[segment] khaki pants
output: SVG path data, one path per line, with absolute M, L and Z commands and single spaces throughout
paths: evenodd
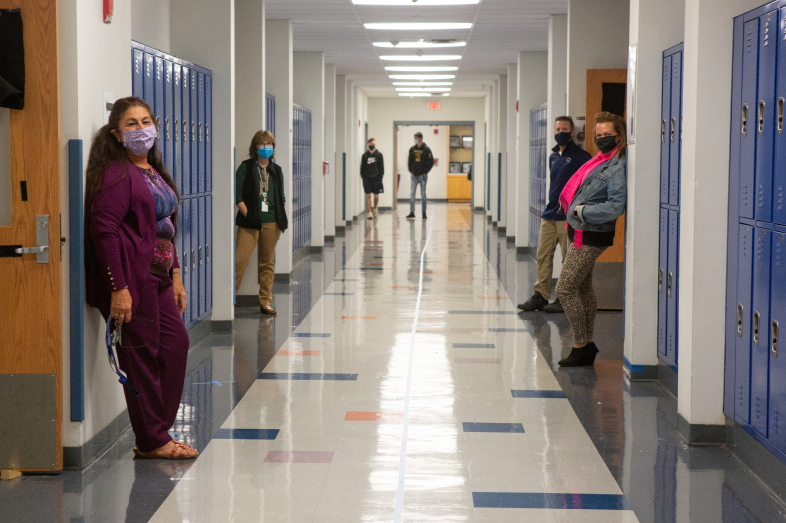
M 558 243 L 561 248 L 563 264 L 566 258 L 567 250 L 567 233 L 565 221 L 554 221 L 545 219 L 541 219 L 541 223 L 539 241 L 537 252 L 537 268 L 538 278 L 533 291 L 540 293 L 547 301 L 551 295 L 551 286 L 553 270 L 553 258 Z
M 274 266 L 276 245 L 281 233 L 277 223 L 263 223 L 261 231 L 239 227 L 237 229 L 235 278 L 236 292 L 238 292 L 246 269 L 254 249 L 258 245 L 259 301 L 261 306 L 270 306 L 272 302 L 272 289 L 275 273 Z

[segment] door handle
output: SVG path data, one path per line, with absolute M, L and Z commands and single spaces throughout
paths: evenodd
M 662 293 L 663 283 L 663 269 L 659 267 L 658 274 L 658 291 Z
M 670 139 L 671 143 L 674 143 L 675 133 L 676 121 L 674 117 L 672 117 L 671 120 L 671 137 Z
M 667 282 L 668 288 L 668 296 L 671 297 L 672 293 L 672 274 L 670 271 L 668 274 L 668 284 Z
M 47 246 L 42 246 L 38 247 L 16 248 L 14 253 L 21 254 L 35 254 L 47 252 L 50 248 Z
M 748 104 L 743 104 L 742 109 L 742 137 L 746 137 L 747 135 L 747 128 L 748 108 Z
M 777 320 L 772 320 L 771 325 L 771 352 L 773 358 L 777 358 L 778 346 L 778 336 L 779 324 Z
M 738 304 L 737 307 L 737 337 L 741 338 L 742 336 L 743 324 L 743 308 L 742 304 Z
M 48 264 L 50 247 L 49 245 L 49 215 L 36 215 L 36 241 L 37 245 L 34 247 L 25 247 L 21 245 L 6 245 L 0 246 L 0 257 L 20 257 L 24 254 L 36 254 L 36 260 L 38 264 Z
M 758 347 L 759 345 L 759 340 L 760 314 L 758 311 L 754 311 L 753 316 L 753 341 L 755 346 Z

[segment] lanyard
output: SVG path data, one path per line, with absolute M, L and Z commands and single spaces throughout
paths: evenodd
M 106 344 L 108 352 L 108 356 L 110 367 L 119 377 L 119 383 L 124 384 L 127 382 L 127 377 L 119 367 L 115 355 L 115 349 L 121 338 L 121 324 L 117 322 L 114 329 L 112 329 L 112 320 L 111 318 L 107 320 L 106 339 Z

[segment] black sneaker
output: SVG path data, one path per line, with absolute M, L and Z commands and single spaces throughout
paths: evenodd
M 518 308 L 525 312 L 529 312 L 539 310 L 548 304 L 548 300 L 542 297 L 540 293 L 536 292 L 527 302 L 518 305 Z
M 423 219 L 427 219 L 427 214 L 425 213 L 423 213 L 422 216 Z
M 415 214 L 413 213 L 411 213 L 405 217 L 408 219 L 413 219 L 415 218 Z
M 599 351 L 596 345 L 592 341 L 584 347 L 580 348 L 574 348 L 568 358 L 561 360 L 558 364 L 562 367 L 577 367 L 590 366 L 594 365 L 594 362 Z
M 564 313 L 564 309 L 560 302 L 558 297 L 554 302 L 547 305 L 543 307 L 543 311 L 550 313 Z

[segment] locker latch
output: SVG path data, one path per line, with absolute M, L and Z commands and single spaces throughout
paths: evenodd
M 192 142 L 195 142 L 196 140 L 195 126 L 195 122 L 192 121 L 191 124 L 191 136 Z
M 743 324 L 743 306 L 739 303 L 737 306 L 737 337 L 741 338 L 742 336 Z
M 765 103 L 763 100 L 758 103 L 758 136 L 762 136 L 764 132 L 764 113 Z
M 174 134 L 174 141 L 177 141 L 178 139 L 178 131 L 179 121 L 176 119 L 175 119 L 173 128 Z
M 663 276 L 663 269 L 659 267 L 658 274 L 658 292 L 662 292 Z
M 666 125 L 666 120 L 664 119 L 662 119 L 661 135 L 661 139 L 662 143 L 665 143 Z
M 670 139 L 671 143 L 674 143 L 675 135 L 676 120 L 673 116 L 671 119 L 671 135 Z
M 198 132 L 199 142 L 202 142 L 202 125 L 201 121 L 198 125 Z
M 771 326 L 771 352 L 773 358 L 777 358 L 778 344 L 778 334 L 779 326 L 778 321 L 772 319 Z
M 784 97 L 778 98 L 778 118 L 777 122 L 778 135 L 782 134 L 783 130 L 784 106 Z
M 206 129 L 205 134 L 207 143 L 208 142 L 210 141 L 210 137 L 209 128 L 210 126 L 207 122 L 205 125 Z
M 745 137 L 747 136 L 747 128 L 748 108 L 748 104 L 743 104 L 742 109 L 742 136 Z
M 668 296 L 671 297 L 672 293 L 672 274 L 670 271 L 668 274 L 668 280 L 667 284 L 668 288 Z
M 187 142 L 188 126 L 187 121 L 184 120 L 182 124 L 182 138 L 183 142 Z
M 196 270 L 196 262 L 195 251 L 193 250 L 191 251 L 192 269 Z
M 202 266 L 203 264 L 203 256 L 202 249 L 201 245 L 198 249 L 199 255 L 199 265 Z
M 166 140 L 169 141 L 170 139 L 170 120 L 168 116 L 165 120 L 165 130 Z
M 206 244 L 206 263 L 210 264 L 210 248 L 209 244 Z
M 753 317 L 753 341 L 755 346 L 759 347 L 760 313 L 754 310 Z

